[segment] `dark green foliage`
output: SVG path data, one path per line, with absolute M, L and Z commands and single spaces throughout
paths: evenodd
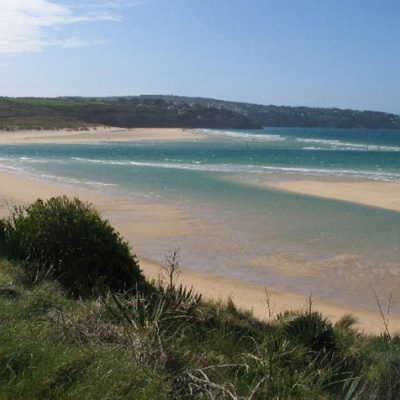
M 16 299 L 20 298 L 21 295 L 19 291 L 12 288 L 4 287 L 0 287 L 0 297 L 6 298 L 9 299 Z
M 0 295 L 0 398 L 162 399 L 391 399 L 398 399 L 400 379 L 399 372 L 400 349 L 398 337 L 370 337 L 355 333 L 350 329 L 332 328 L 336 335 L 335 357 L 328 357 L 329 351 L 326 339 L 317 348 L 313 339 L 330 330 L 330 326 L 318 313 L 286 313 L 277 320 L 269 323 L 258 320 L 237 308 L 231 300 L 229 304 L 204 302 L 195 293 L 171 281 L 150 296 L 137 293 L 131 296 L 110 294 L 98 299 L 74 300 L 65 296 L 57 283 L 44 281 L 28 288 L 14 280 L 16 267 L 0 260 L 0 287 L 5 289 L 5 296 Z M 349 354 L 357 359 L 357 363 L 349 363 Z M 285 333 L 285 324 L 291 324 L 291 328 Z M 353 339 L 341 342 L 343 335 Z M 348 371 L 343 374 L 343 365 L 347 365 Z M 8 293 L 20 293 L 10 297 Z
M 300 127 L 392 129 L 400 129 L 400 116 L 381 112 L 349 110 L 333 108 L 292 107 L 232 102 L 205 98 L 153 95 L 151 96 L 141 96 L 90 98 L 75 97 L 67 98 L 0 98 L 0 128 L 9 130 L 22 129 L 59 129 L 64 128 L 73 129 L 86 128 L 93 125 L 104 125 L 124 127 L 171 127 L 194 128 L 258 128 L 262 126 L 279 127 Z
M 384 398 L 388 400 L 396 400 L 399 398 L 400 390 L 400 361 L 398 357 L 395 358 L 389 357 L 379 364 L 372 367 L 370 373 L 372 378 L 368 385 L 363 389 L 366 396 L 369 392 L 370 398 L 379 399 Z M 373 392 L 374 397 L 371 396 Z
M 339 330 L 346 331 L 352 330 L 354 325 L 357 324 L 358 320 L 357 317 L 351 314 L 345 314 L 335 323 L 334 327 Z
M 6 222 L 2 219 L 0 219 L 0 243 L 3 243 L 5 238 L 5 236 Z
M 101 98 L 97 99 L 85 98 L 0 98 L 0 127 L 6 130 L 29 129 L 77 129 L 92 126 L 104 125 L 130 128 L 137 127 L 170 127 L 193 128 L 259 128 L 260 126 L 251 121 L 248 117 L 233 110 L 223 109 L 216 107 L 208 107 L 186 103 L 178 106 L 159 100 L 145 99 L 137 97 L 130 97 L 126 98 Z
M 379 336 L 360 337 L 357 344 L 359 349 L 358 356 L 363 360 L 363 365 L 360 371 L 359 398 L 394 400 L 399 398 L 400 388 L 400 336 L 397 334 L 390 338 L 384 333 Z
M 6 255 L 6 229 L 7 225 L 6 221 L 0 219 L 0 255 L 2 256 Z
M 318 312 L 312 312 L 304 314 L 294 315 L 292 318 L 288 318 L 283 324 L 283 329 L 286 336 L 296 341 L 300 344 L 304 346 L 309 350 L 321 356 L 331 353 L 337 348 L 337 344 L 335 332 L 331 323 Z
M 47 98 L 25 97 L 21 97 L 17 98 L 10 98 L 7 100 L 17 103 L 35 106 L 61 107 L 72 107 L 85 106 L 91 103 L 86 101 L 82 101 L 66 98 Z M 96 104 L 95 102 L 92 103 Z
M 140 96 L 140 98 L 148 100 L 158 101 L 162 100 L 166 103 L 172 104 L 178 107 L 189 103 L 199 107 L 219 108 L 228 111 L 232 111 L 247 116 L 256 124 L 266 127 L 313 127 L 336 128 L 363 128 L 374 129 L 378 128 L 391 129 L 400 129 L 400 116 L 398 115 L 381 112 L 369 111 L 361 111 L 346 109 L 328 108 L 296 107 L 265 105 L 237 102 L 232 102 L 207 98 L 177 96 L 159 95 L 151 95 L 147 96 Z
M 378 128 L 391 129 L 400 129 L 400 116 L 398 115 L 374 111 L 368 111 L 346 110 L 335 108 L 293 107 L 242 103 L 196 97 L 170 96 L 153 95 L 151 96 L 140 96 L 145 99 L 161 100 L 177 106 L 188 103 L 198 106 L 220 108 L 237 112 L 245 115 L 250 118 L 253 122 L 262 126 L 289 127 L 309 127 L 332 128 L 365 128 L 374 129 Z
M 0 260 L 0 398 L 175 399 L 397 399 L 400 388 L 400 340 L 398 335 L 364 336 L 353 329 L 354 317 L 346 315 L 334 326 L 318 312 L 312 312 L 311 303 L 308 312 L 285 312 L 270 322 L 257 320 L 251 312 L 240 310 L 230 298 L 227 303 L 203 301 L 198 293 L 179 284 L 179 255 L 177 250 L 168 257 L 157 286 L 148 291 L 129 291 L 122 294 L 104 291 L 107 287 L 117 291 L 146 284 L 134 257 L 130 256 L 128 246 L 106 221 L 102 220 L 92 208 L 76 199 L 72 200 L 62 197 L 44 202 L 40 200 L 27 207 L 16 209 L 10 220 L 0 222 L 0 241 L 2 252 L 22 261 L 19 265 Z M 74 300 L 66 296 L 59 283 L 37 278 L 42 276 L 56 279 L 73 294 L 99 293 L 100 297 Z M 24 276 L 37 281 L 35 285 L 23 285 L 28 281 L 17 279 L 22 268 Z M 126 272 L 134 269 L 133 277 Z
M 46 202 L 39 200 L 29 206 L 15 209 L 10 219 L 1 223 L 5 226 L 4 243 L 3 248 L 9 257 L 23 262 L 26 276 L 32 281 L 45 277 L 51 277 L 58 280 L 71 294 L 84 296 L 98 293 L 106 289 L 114 291 L 123 291 L 135 289 L 137 285 L 143 289 L 147 287 L 135 257 L 130 254 L 129 246 L 106 220 L 103 220 L 93 208 L 77 199 L 70 199 L 64 196 L 50 199 Z
M 161 288 L 148 296 L 143 296 L 139 294 L 127 300 L 118 297 L 113 294 L 112 297 L 115 306 L 113 313 L 117 311 L 118 319 L 123 320 L 127 323 L 134 325 L 136 329 L 144 329 L 149 324 L 156 324 L 158 332 L 170 330 L 173 325 L 172 332 L 176 333 L 181 326 L 195 320 L 197 312 L 201 299 L 201 295 L 195 293 L 191 290 L 181 285 L 173 290 L 165 290 Z M 110 307 L 110 310 L 114 309 Z

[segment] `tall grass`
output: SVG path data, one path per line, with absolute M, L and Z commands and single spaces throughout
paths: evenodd
M 0 398 L 179 399 L 397 399 L 400 391 L 400 338 L 396 335 L 367 336 L 354 331 L 355 318 L 346 314 L 335 326 L 321 314 L 313 311 L 311 305 L 306 312 L 285 312 L 265 321 L 257 320 L 251 312 L 240 310 L 231 299 L 227 303 L 206 301 L 192 288 L 187 288 L 179 283 L 179 253 L 175 251 L 170 254 L 158 280 L 149 291 L 99 291 L 95 297 L 75 298 L 60 279 L 27 279 L 30 273 L 25 264 L 0 260 Z M 34 218 L 18 230 L 20 214 L 16 214 L 16 220 L 0 222 L 0 250 L 9 255 L 23 254 L 28 259 L 31 250 L 25 243 L 36 243 L 29 235 L 39 221 Z M 63 221 L 48 215 L 46 221 Z M 42 262 L 47 253 L 40 253 Z M 34 206 L 41 209 L 43 203 Z M 15 235 L 12 241 L 7 235 Z
M 68 297 L 57 282 L 43 281 L 27 288 L 21 281 L 19 267 L 4 261 L 0 265 L 0 398 L 71 398 L 75 397 L 116 399 L 120 398 L 175 399 L 193 398 L 254 399 L 340 399 L 396 399 L 399 392 L 400 340 L 394 336 L 389 344 L 385 337 L 366 336 L 356 332 L 348 325 L 333 326 L 318 313 L 287 313 L 267 323 L 257 320 L 248 312 L 240 311 L 234 303 L 206 302 L 192 290 L 175 283 L 173 291 L 166 286 L 160 287 L 150 297 L 137 293 L 128 297 L 112 293 L 92 300 L 75 300 Z

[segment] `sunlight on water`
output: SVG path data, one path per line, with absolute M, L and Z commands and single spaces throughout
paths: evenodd
M 192 213 L 208 223 L 210 228 L 198 229 L 196 238 L 188 234 L 178 238 L 164 238 L 162 243 L 141 244 L 140 253 L 147 257 L 160 259 L 161 253 L 179 245 L 186 265 L 205 272 L 212 272 L 266 285 L 275 285 L 309 294 L 310 284 L 320 296 L 338 296 L 349 302 L 357 302 L 348 294 L 350 289 L 365 290 L 370 282 L 362 275 L 368 270 L 378 286 L 389 281 L 396 283 L 400 270 L 400 213 L 331 200 L 296 195 L 250 185 L 255 179 L 272 180 L 285 176 L 296 176 L 363 179 L 374 181 L 400 182 L 400 131 L 288 129 L 269 128 L 262 131 L 213 131 L 201 130 L 209 139 L 194 142 L 105 144 L 87 145 L 34 145 L 0 146 L 0 169 L 33 176 L 66 185 L 81 186 L 128 198 L 133 202 L 149 202 L 170 204 Z M 317 281 L 331 281 L 330 285 L 314 286 Z

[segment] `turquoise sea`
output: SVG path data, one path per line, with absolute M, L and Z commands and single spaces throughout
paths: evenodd
M 81 144 L 77 145 L 36 144 L 0 145 L 0 170 L 69 186 L 82 187 L 123 197 L 134 203 L 171 204 L 207 222 L 208 228 L 198 229 L 198 234 L 167 238 L 158 243 L 156 237 L 136 250 L 141 255 L 159 261 L 167 251 L 179 246 L 183 267 L 294 291 L 374 309 L 375 305 L 371 285 L 384 297 L 400 288 L 400 213 L 344 202 L 282 192 L 259 185 L 282 179 L 316 179 L 400 182 L 400 131 L 348 129 L 267 128 L 259 131 L 232 131 L 198 130 L 199 139 L 179 142 L 144 142 Z M 393 303 L 393 311 L 400 314 L 400 304 Z

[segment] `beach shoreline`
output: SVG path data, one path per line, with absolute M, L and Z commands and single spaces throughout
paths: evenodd
M 289 192 L 309 196 L 342 201 L 400 212 L 400 183 L 373 181 L 364 179 L 344 177 L 327 176 L 319 178 L 305 175 L 295 175 L 285 176 L 272 174 L 263 179 L 258 178 L 253 182 L 243 182 L 260 187 L 266 187 L 276 190 Z M 23 144 L 76 144 L 109 142 L 114 143 L 150 141 L 182 141 L 201 140 L 207 137 L 207 135 L 191 130 L 179 128 L 135 128 L 97 127 L 83 130 L 72 130 L 68 129 L 54 130 L 36 130 L 0 131 L 0 145 Z
M 121 142 L 144 141 L 168 141 L 191 140 L 201 139 L 204 135 L 190 130 L 179 128 L 127 128 L 105 127 L 101 127 L 89 128 L 81 130 L 59 129 L 61 130 L 26 130 L 8 131 L 0 130 L 0 144 L 58 144 L 68 144 L 110 142 L 110 143 Z
M 0 195 L 0 217 L 7 217 L 13 205 L 26 205 L 40 198 L 46 199 L 53 196 L 66 195 L 72 197 L 78 197 L 82 200 L 92 203 L 110 222 L 123 236 L 130 243 L 136 243 L 139 239 L 143 240 L 154 235 L 173 235 L 190 234 L 190 227 L 193 223 L 183 211 L 166 205 L 159 205 L 159 209 L 152 204 L 131 204 L 120 199 L 85 189 L 77 189 L 44 182 L 34 179 L 1 172 L 0 177 L 1 186 Z M 186 285 L 203 294 L 204 298 L 225 301 L 231 298 L 239 308 L 252 310 L 255 316 L 262 319 L 267 319 L 286 310 L 306 310 L 308 306 L 307 296 L 280 290 L 273 287 L 268 287 L 268 292 L 271 296 L 268 304 L 265 287 L 229 278 L 211 274 L 198 272 L 183 268 L 181 272 L 181 282 Z M 367 333 L 376 334 L 383 333 L 385 326 L 377 308 L 376 312 L 369 310 L 313 298 L 313 309 L 321 312 L 333 322 L 339 319 L 346 314 L 352 314 L 356 316 L 359 322 L 357 326 L 359 330 Z M 141 257 L 139 252 L 138 258 L 145 275 L 148 279 L 157 279 L 163 260 L 151 260 Z M 164 225 L 153 226 L 148 219 L 150 214 L 156 219 L 161 215 L 165 216 Z M 400 317 L 391 316 L 390 319 L 392 331 L 400 330 Z
M 167 238 L 194 235 L 203 229 L 205 221 L 180 207 L 144 199 L 135 202 L 116 196 L 108 195 L 99 191 L 62 186 L 54 182 L 43 181 L 36 178 L 21 176 L 8 172 L 0 172 L 0 218 L 9 215 L 11 206 L 28 204 L 39 198 L 46 199 L 50 197 L 64 195 L 76 197 L 93 204 L 111 223 L 133 247 L 133 252 L 138 251 L 138 258 L 146 276 L 150 279 L 156 279 L 163 260 L 161 257 L 147 259 L 137 249 L 148 240 L 152 240 L 157 245 Z M 230 298 L 241 308 L 253 310 L 255 316 L 263 319 L 287 310 L 307 309 L 307 296 L 273 287 L 267 287 L 271 297 L 269 304 L 264 286 L 245 282 L 241 280 L 187 269 L 183 264 L 182 283 L 202 293 L 205 298 L 226 300 Z M 313 196 L 322 197 L 400 211 L 400 185 L 394 183 L 336 179 L 315 179 L 304 177 L 284 177 L 276 175 L 249 184 Z M 34 131 L 0 132 L 0 144 L 45 143 L 93 143 L 105 141 L 122 142 L 130 142 L 146 140 L 156 141 L 193 140 L 202 139 L 204 135 L 181 129 L 140 129 L 100 128 L 95 130 L 85 131 Z M 328 300 L 315 297 L 313 301 L 313 307 L 335 322 L 345 314 L 355 314 L 359 320 L 358 328 L 364 332 L 377 334 L 382 333 L 385 327 L 377 303 L 376 311 L 351 305 L 341 304 Z M 391 328 L 394 331 L 400 330 L 400 317 L 390 316 Z M 284 273 L 280 279 L 286 279 Z

